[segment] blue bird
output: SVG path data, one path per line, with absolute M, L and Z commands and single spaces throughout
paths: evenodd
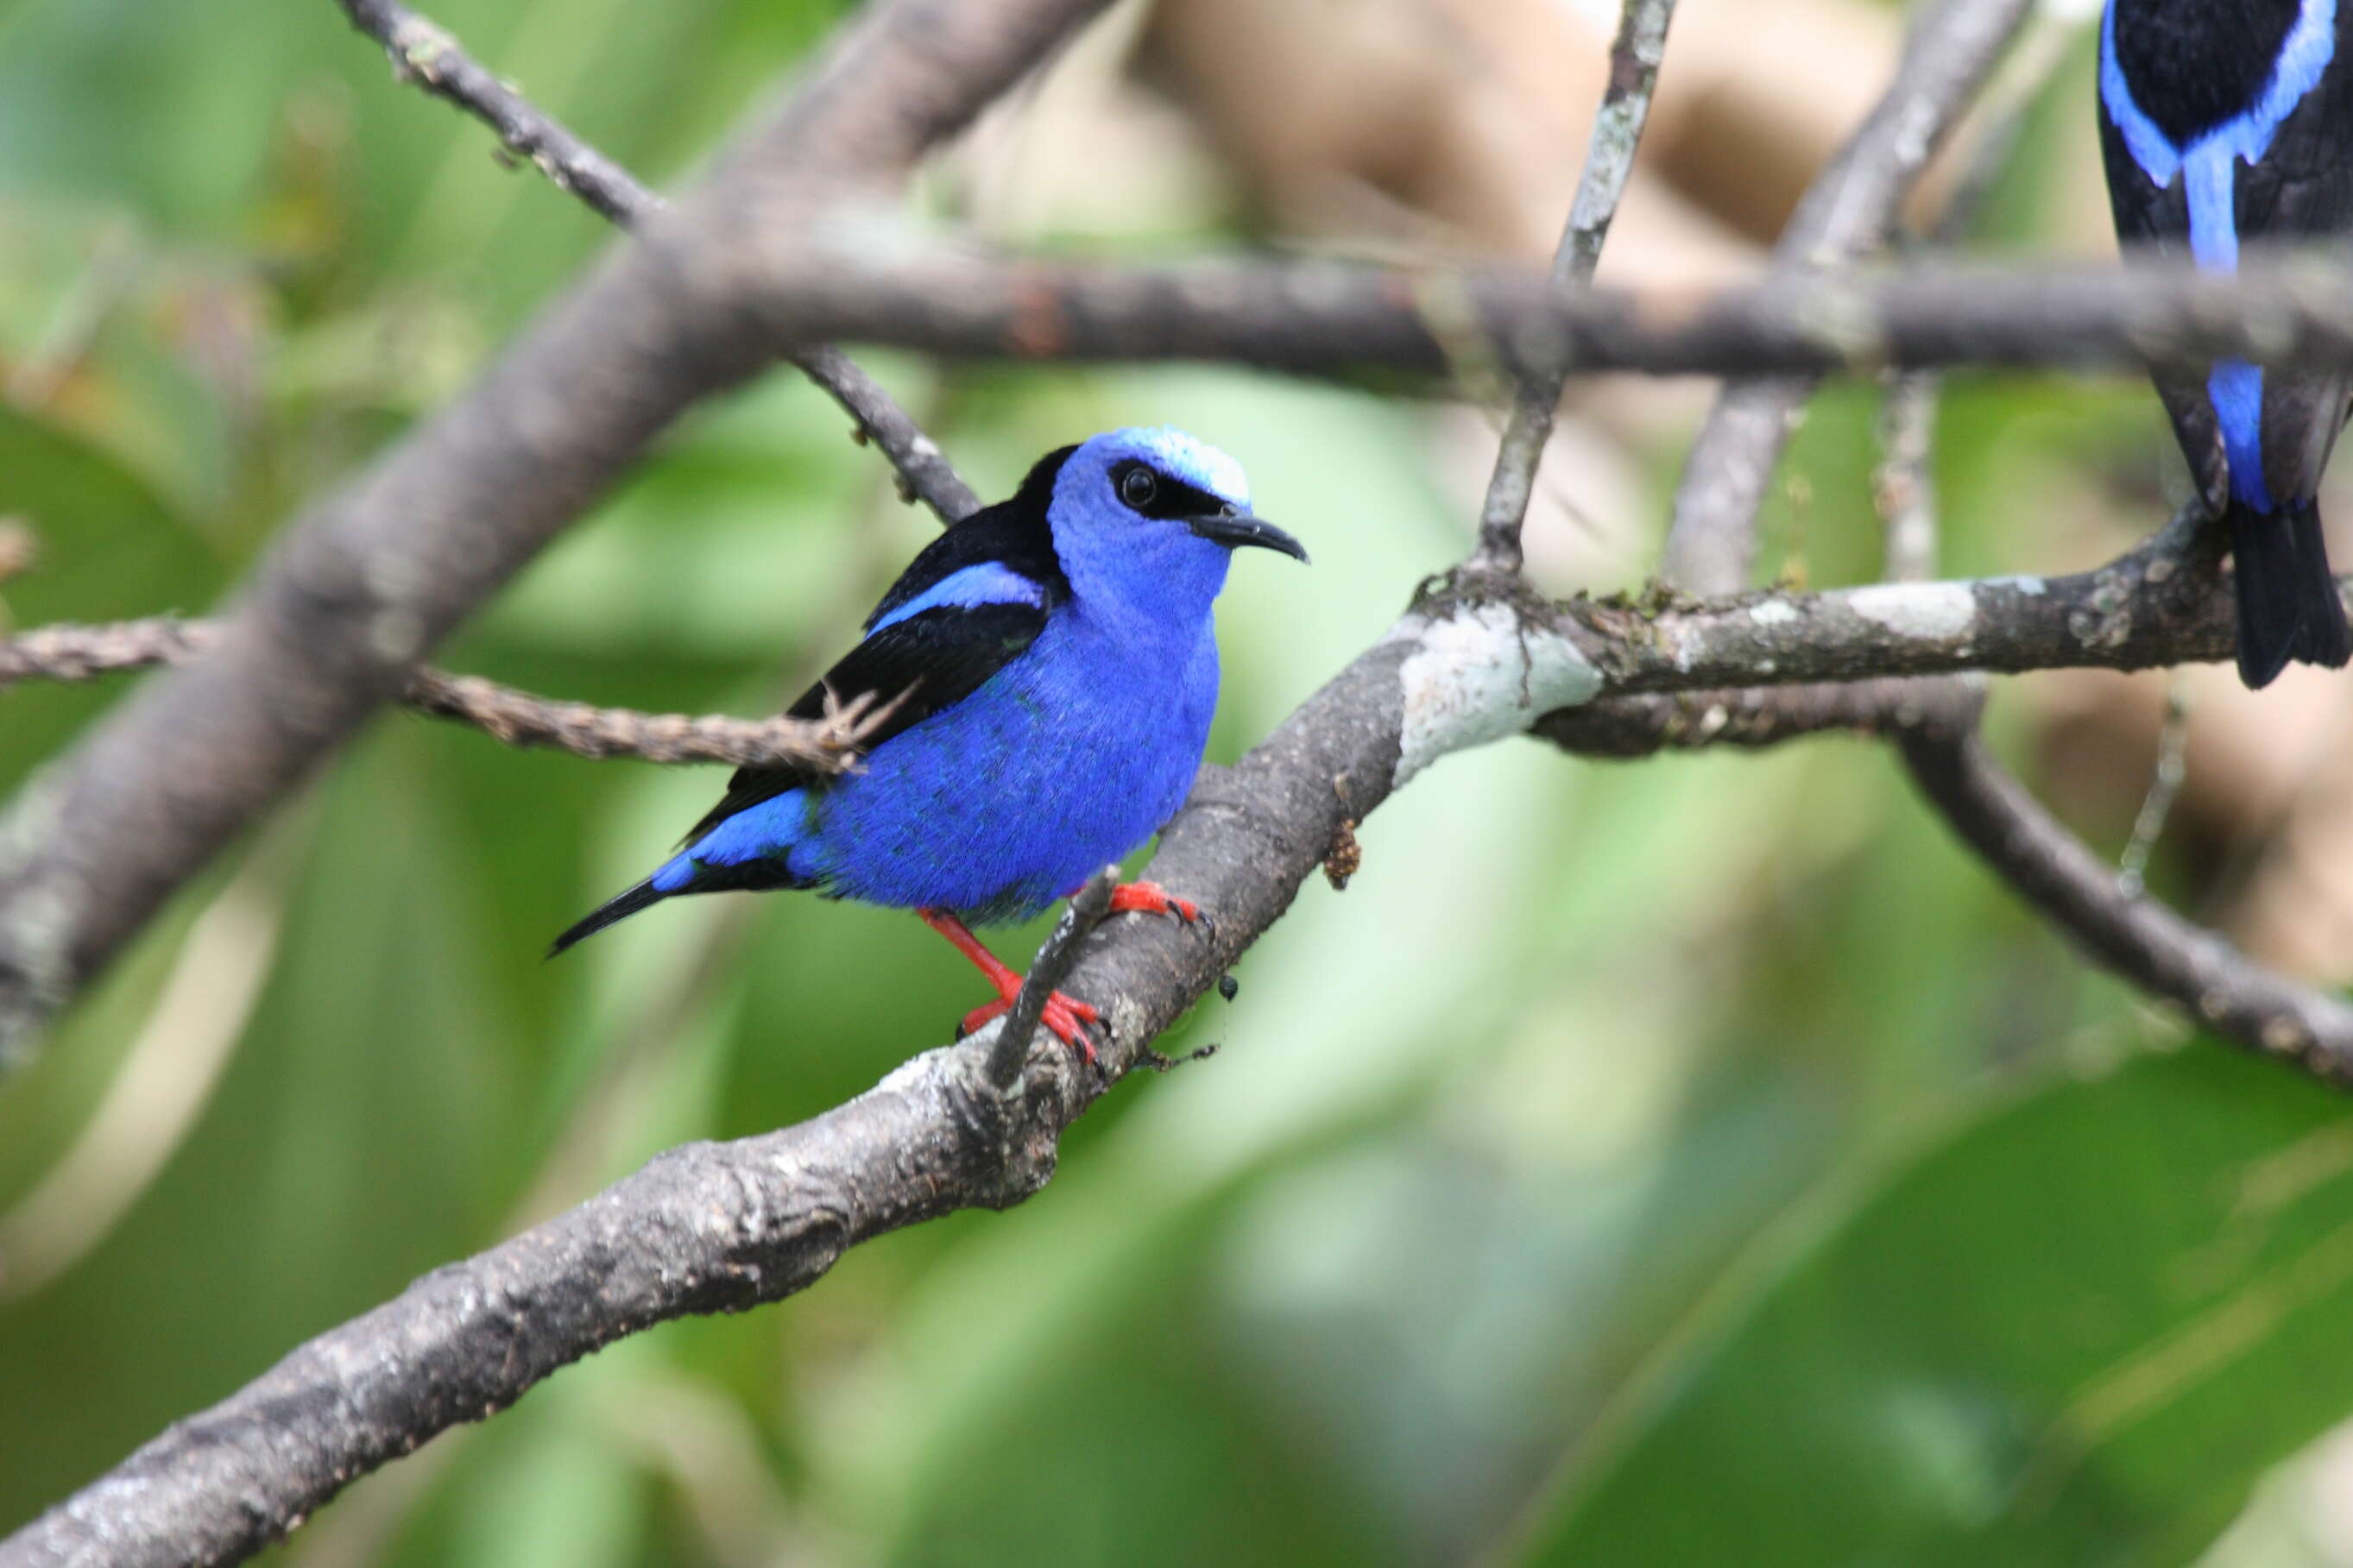
M 987 975 L 998 995 L 963 1020 L 967 1032 L 1008 1008 L 1022 978 L 993 957 L 968 927 L 1030 917 L 1158 832 L 1182 804 L 1203 756 L 1220 679 L 1212 615 L 1234 548 L 1257 545 L 1307 561 L 1297 540 L 1253 514 L 1244 473 L 1231 458 L 1174 428 L 1125 428 L 1050 453 L 1034 467 L 1014 497 L 960 521 L 918 554 L 866 621 L 864 640 L 789 710 L 804 719 L 866 692 L 894 703 L 855 771 L 828 777 L 786 768 L 743 768 L 671 859 L 558 936 L 553 952 L 670 896 L 738 889 L 795 889 L 915 911 Z M 1198 908 L 1147 881 L 1119 888 L 1113 908 L 1198 918 Z M 1044 1022 L 1091 1057 L 1093 1007 L 1056 993 Z
M 2347 58 L 2348 20 L 2334 0 L 2106 0 L 2099 52 L 2100 131 L 2114 219 L 2121 242 L 2220 272 L 2235 271 L 2242 240 L 2337 236 L 2353 227 L 2353 58 Z M 2237 583 L 2239 672 L 2250 689 L 2267 685 L 2290 660 L 2344 667 L 2353 645 L 2328 563 L 2314 495 L 2348 411 L 2353 385 L 2343 370 L 2286 371 L 2226 359 L 2200 374 L 2162 372 L 2155 377 L 2209 515 L 2227 520 Z

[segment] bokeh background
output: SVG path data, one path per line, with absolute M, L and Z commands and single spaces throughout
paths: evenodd
M 328 1565 L 1489 1563 L 2353 1563 L 2353 1118 L 2337 1097 L 2200 1040 L 2077 961 L 1939 830 L 1880 748 L 1828 739 L 1773 752 L 1589 764 L 1518 742 L 1447 762 L 1365 826 L 1365 869 L 1345 894 L 1318 884 L 1167 1044 L 1217 1058 L 1123 1087 L 1072 1132 L 1052 1186 L 1016 1213 L 959 1216 L 864 1247 L 789 1304 L 641 1334 L 347 1492 L 272 1560 Z M 974 977 L 912 919 L 792 897 L 684 901 L 543 964 L 547 936 L 659 856 L 722 774 L 509 751 L 472 731 L 394 713 L 180 900 L 0 1094 L 0 1529 L 16 1524 L 301 1341 L 686 1139 L 751 1134 L 834 1105 L 950 1029 Z M 37 559 L 0 587 L 0 630 L 210 606 L 289 516 L 453 391 L 612 235 L 449 110 L 400 86 L 329 0 L 0 0 L 0 541 Z M 1548 250 L 1575 176 L 1611 14 L 1567 0 L 1132 0 L 923 174 L 911 205 L 1008 244 L 1121 258 L 1255 245 L 1393 261 Z M 558 695 L 662 710 L 766 712 L 823 667 L 930 526 L 824 399 L 784 373 L 702 411 L 445 653 L 445 663 Z M 1243 561 L 1220 615 L 1229 671 L 1212 756 L 1232 759 L 1388 623 L 1418 579 L 1459 557 L 1493 447 L 1493 410 L 1205 370 L 944 367 L 873 356 L 982 489 L 1001 494 L 1043 449 L 1122 422 L 1177 422 L 1234 452 L 1317 565 Z M 2006 681 L 1992 713 L 2001 748 L 2095 845 L 2123 847 L 2171 696 L 2190 709 L 2188 786 L 2151 863 L 2151 884 L 2274 963 L 2334 984 L 2353 967 L 2353 684 L 2296 669 L 2257 701 L 2220 672 Z M 1683 0 L 1647 154 L 1602 276 L 1702 283 L 1752 269 L 1806 179 L 1885 81 L 1903 17 L 1863 0 Z M 834 0 L 447 0 L 435 13 L 491 65 L 654 183 L 681 181 L 848 10 Z M 2132 382 L 1968 376 L 1949 388 L 1936 457 L 1948 573 L 2089 564 L 2153 525 L 2175 484 L 2153 398 Z M 1547 466 L 1530 542 L 1547 586 L 1614 590 L 1643 577 L 1705 384 L 1580 385 Z M 1970 243 L 2016 254 L 2104 254 L 2084 16 L 2051 13 L 2032 36 L 2056 62 Z M 1875 386 L 1838 386 L 1813 409 L 1767 518 L 1767 570 L 1818 584 L 1877 574 Z M 16 784 L 120 694 L 120 684 L 0 693 L 0 784 Z

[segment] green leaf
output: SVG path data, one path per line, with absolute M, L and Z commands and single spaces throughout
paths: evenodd
M 2353 1302 L 2353 1115 L 2339 1097 L 2272 1066 L 2202 1045 L 2172 1057 L 2138 1058 L 2101 1081 L 2061 1080 L 1997 1103 L 1900 1161 L 1807 1206 L 1694 1329 L 1669 1344 L 1629 1403 L 1568 1465 L 1514 1561 L 1591 1567 L 1615 1563 L 2131 1564 L 2186 1562 L 2232 1519 L 2261 1473 L 2329 1426 L 2353 1402 L 2353 1342 L 2341 1329 Z

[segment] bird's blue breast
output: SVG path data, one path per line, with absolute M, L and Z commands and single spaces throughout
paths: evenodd
M 1176 812 L 1200 763 L 1217 697 L 1219 662 L 1208 620 L 1181 636 L 1157 630 L 1133 637 L 1069 606 L 1056 614 L 1033 645 L 965 700 L 895 736 L 811 802 L 808 829 L 790 856 L 794 874 L 816 879 L 831 894 L 893 907 L 946 907 L 976 922 L 1023 918 L 1070 891 L 1095 870 L 1140 846 Z
M 2117 47 L 2117 0 L 2108 0 L 2103 14 L 2099 82 L 2102 103 L 2134 163 L 2159 190 L 2182 180 L 2190 253 L 2199 267 L 2222 272 L 2235 272 L 2240 247 L 2236 204 L 2241 164 L 2253 168 L 2267 156 L 2282 125 L 2319 83 L 2335 58 L 2337 0 L 2302 0 L 2261 85 L 2237 111 L 2182 139 L 2169 134 L 2137 99 Z M 2217 361 L 2209 376 L 2208 392 L 2224 443 L 2232 489 L 2237 500 L 2266 514 L 2274 509 L 2263 471 L 2262 425 L 2264 372 L 2247 361 Z

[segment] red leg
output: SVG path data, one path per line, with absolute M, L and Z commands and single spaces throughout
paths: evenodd
M 958 1033 L 967 1035 L 1009 1010 L 1022 984 L 1022 976 L 996 958 L 959 919 L 944 910 L 924 909 L 916 910 L 922 921 L 944 937 L 988 979 L 998 994 L 998 999 L 973 1010 L 963 1018 Z M 1095 1052 L 1086 1029 L 1100 1020 L 1095 1007 L 1057 992 L 1049 996 L 1040 1021 L 1062 1041 L 1080 1049 L 1088 1064 L 1095 1060 Z

